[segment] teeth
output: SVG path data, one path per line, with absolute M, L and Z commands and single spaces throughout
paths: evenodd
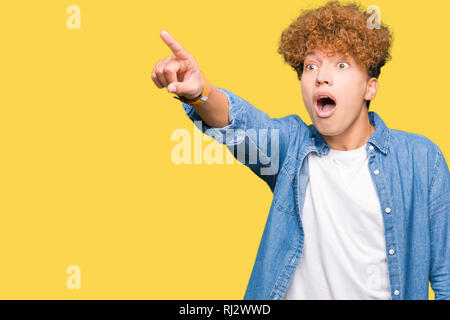
M 328 98 L 328 96 L 319 96 L 319 98 Z

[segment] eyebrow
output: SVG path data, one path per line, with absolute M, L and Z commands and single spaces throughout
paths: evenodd
M 313 52 L 308 52 L 305 54 L 305 58 L 308 56 L 312 55 L 313 56 L 318 56 Z

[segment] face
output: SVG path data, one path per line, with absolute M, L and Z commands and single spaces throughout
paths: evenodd
M 324 136 L 336 137 L 350 131 L 361 131 L 370 126 L 368 119 L 368 113 L 365 100 L 372 100 L 376 94 L 378 83 L 376 78 L 369 78 L 366 70 L 359 66 L 351 56 L 347 56 L 335 55 L 331 57 L 327 56 L 323 51 L 315 50 L 307 54 L 304 63 L 304 67 L 301 82 L 303 100 L 312 121 L 317 130 Z M 359 128 L 354 130 L 351 128 Z

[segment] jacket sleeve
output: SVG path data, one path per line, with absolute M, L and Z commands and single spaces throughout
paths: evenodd
M 431 246 L 431 253 L 430 278 L 431 286 L 435 294 L 435 300 L 450 300 L 450 206 L 450 174 L 448 166 L 442 152 L 438 149 L 437 158 L 436 158 L 430 190 L 430 208 Z
M 182 105 L 188 117 L 194 122 L 195 126 L 205 134 L 213 138 L 219 143 L 225 145 L 234 157 L 241 163 L 247 166 L 257 175 L 267 183 L 273 192 L 279 170 L 285 159 L 290 141 L 301 124 L 306 127 L 298 115 L 291 115 L 281 118 L 272 118 L 264 112 L 256 108 L 247 101 L 228 90 L 216 87 L 219 90 L 224 93 L 228 100 L 229 104 L 229 125 L 222 128 L 218 128 L 210 127 L 206 125 L 192 106 L 184 103 Z

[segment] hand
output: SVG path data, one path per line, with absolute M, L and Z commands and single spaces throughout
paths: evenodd
M 174 55 L 166 58 L 157 62 L 152 72 L 152 79 L 157 87 L 161 89 L 167 87 L 167 91 L 189 99 L 193 99 L 197 97 L 202 93 L 204 84 L 199 67 L 193 56 L 186 51 L 171 35 L 164 30 L 159 33 L 162 39 L 172 51 Z

